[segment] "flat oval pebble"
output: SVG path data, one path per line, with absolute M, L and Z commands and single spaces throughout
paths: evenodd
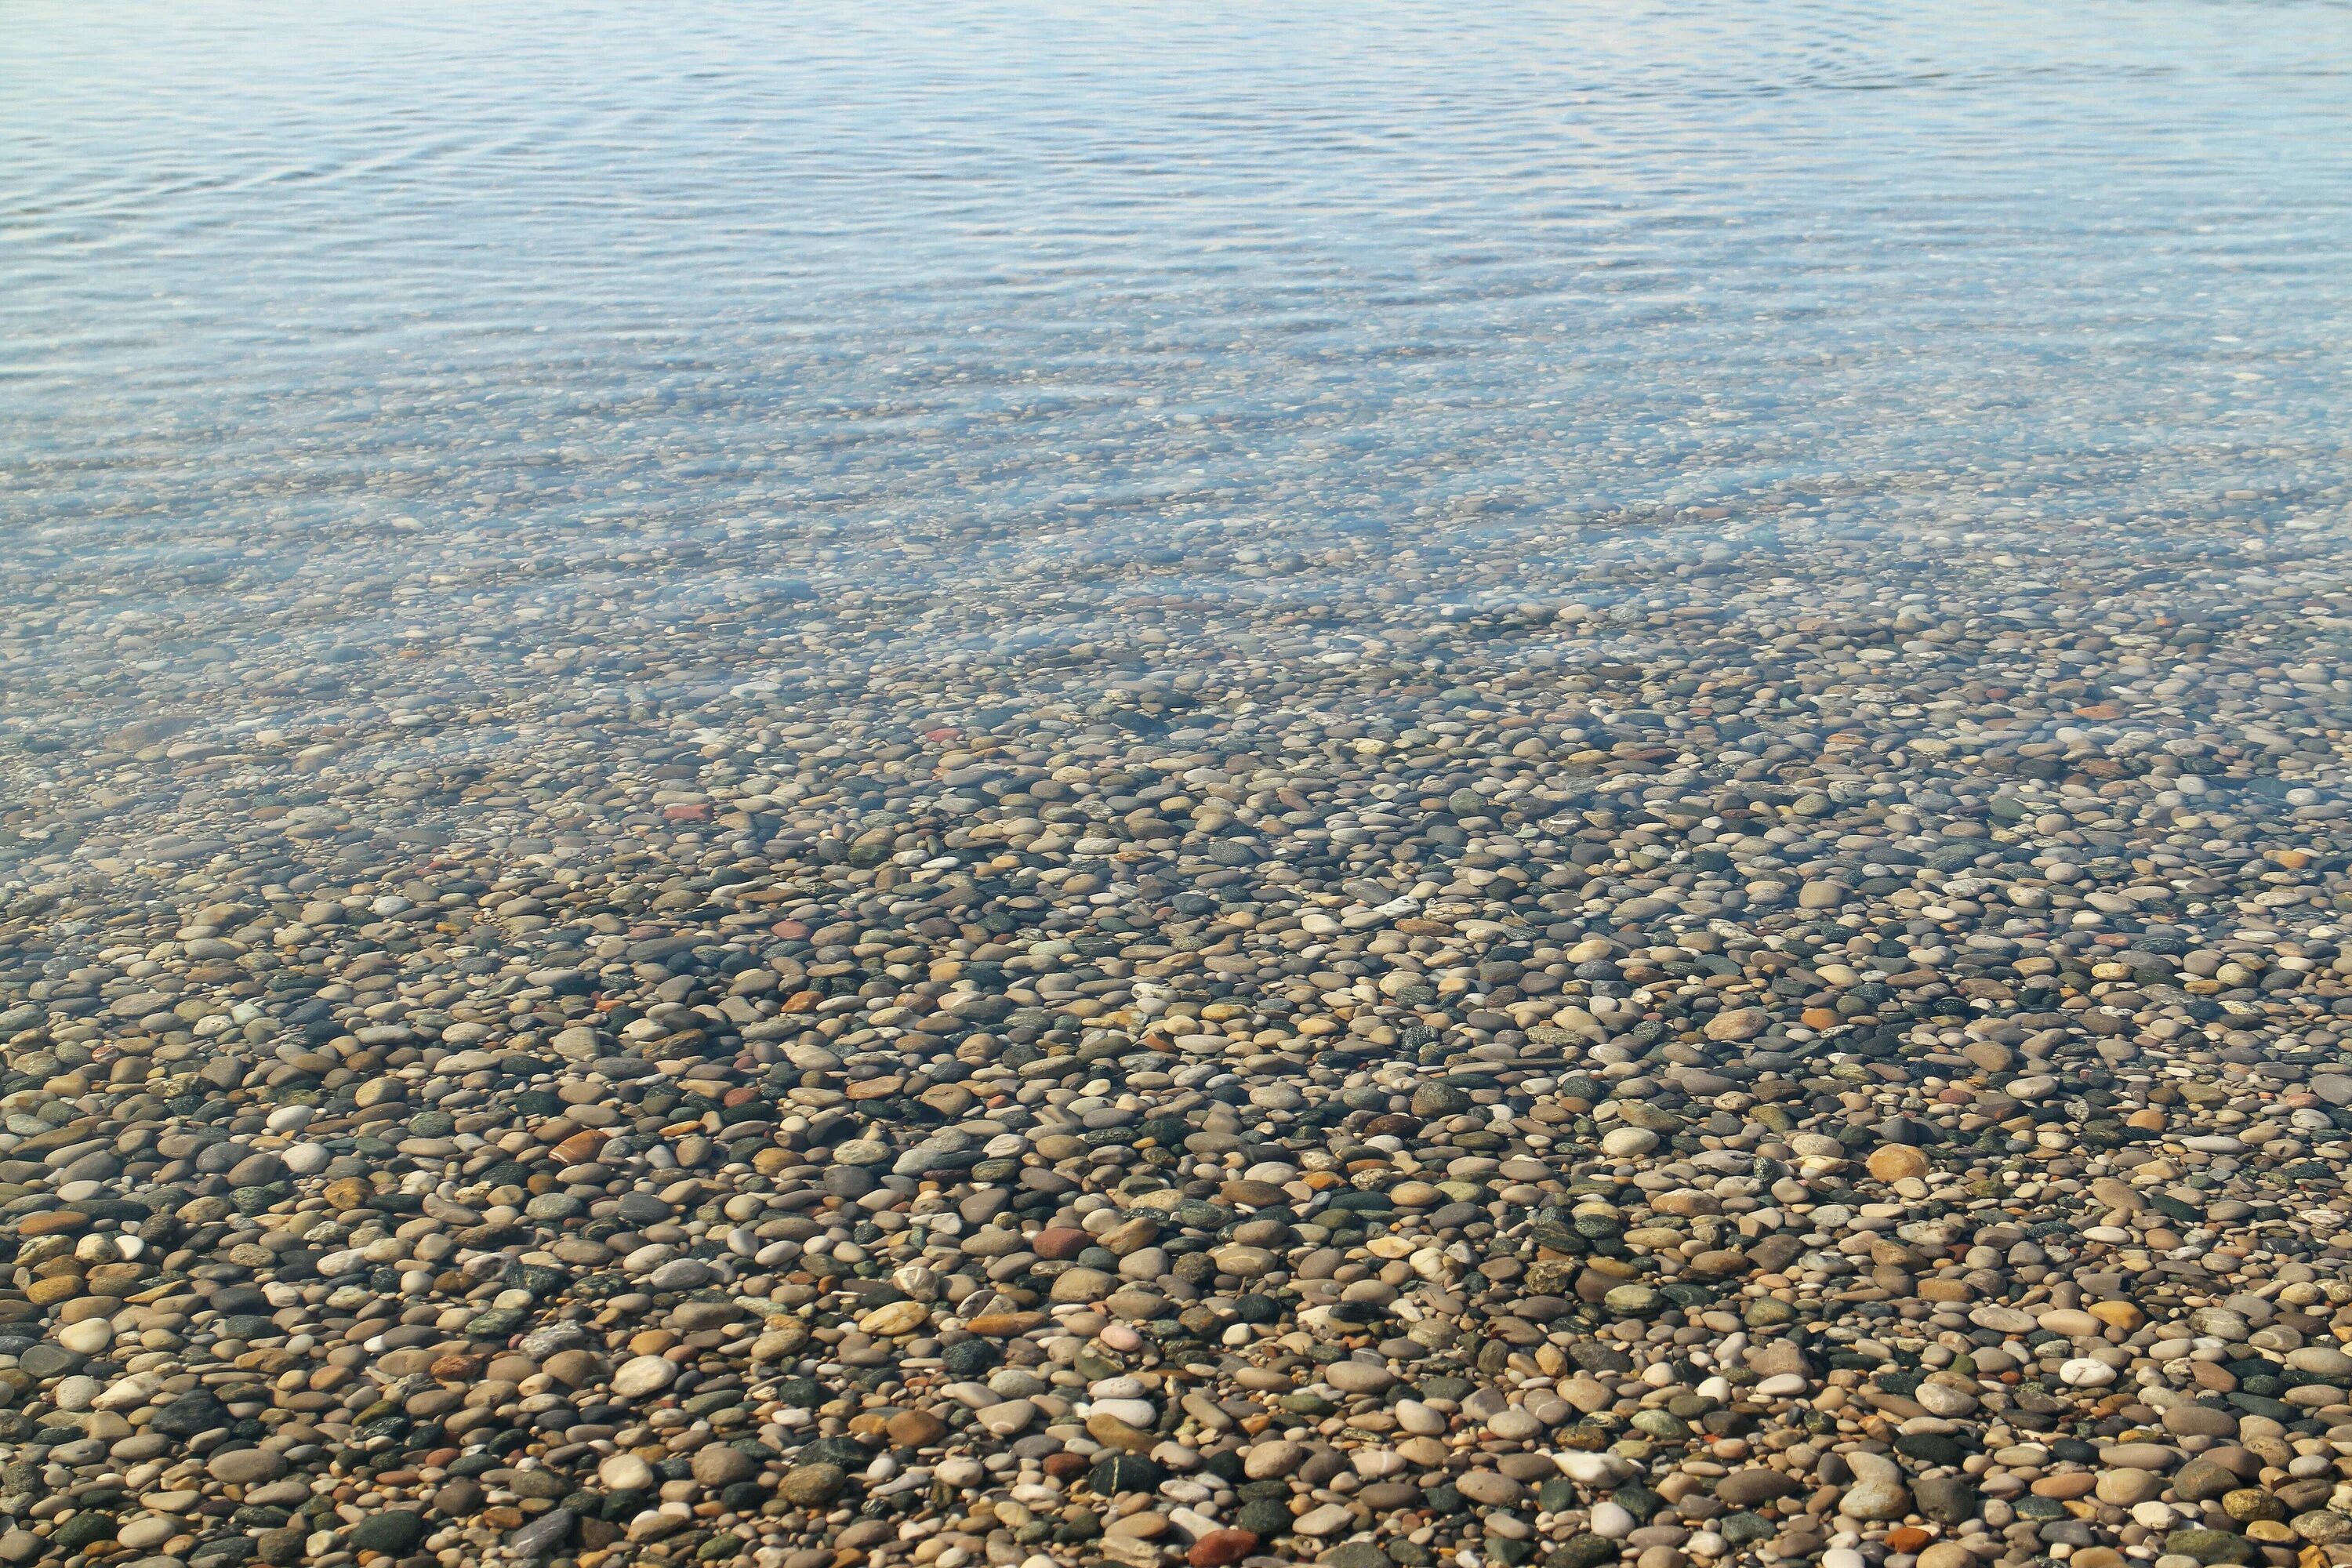
M 631 1358 L 614 1372 L 612 1382 L 614 1392 L 621 1397 L 637 1398 L 656 1393 L 669 1386 L 677 1378 L 678 1368 L 677 1363 L 660 1356 L 646 1354 Z
M 1333 1387 L 1349 1394 L 1378 1394 L 1391 1387 L 1397 1382 L 1395 1375 L 1383 1366 L 1355 1360 L 1334 1362 L 1324 1369 L 1324 1377 Z

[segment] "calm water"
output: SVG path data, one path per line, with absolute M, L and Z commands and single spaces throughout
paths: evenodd
M 791 605 L 810 589 L 939 590 L 909 637 L 955 644 L 957 596 L 1011 592 L 1075 637 L 1104 583 L 1300 600 L 1455 576 L 1465 596 L 1532 592 L 1574 570 L 1580 539 L 1685 556 L 1792 500 L 1833 535 L 1913 519 L 2055 539 L 2087 519 L 2147 519 L 2152 561 L 2184 563 L 2248 518 L 2332 525 L 2341 510 L 2352 202 L 2352 10 L 2326 4 L 1367 5 L 1283 15 L 1260 5 L 12 5 L 0 50 L 0 544 L 35 682 L 11 718 L 17 726 L 112 723 L 152 702 L 246 703 L 253 663 L 498 633 L 519 615 L 593 627 L 620 593 L 644 616 Z M 160 618 L 137 649 L 97 635 L 120 610 Z M 744 670 L 668 670 L 711 691 Z

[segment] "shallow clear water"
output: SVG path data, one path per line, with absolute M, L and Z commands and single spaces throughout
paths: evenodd
M 1116 1507 L 1118 1561 L 1581 1562 L 1643 1518 L 1702 1564 L 1894 1562 L 1935 1534 L 2118 1563 L 2233 1554 L 2151 1467 L 2087 1518 L 2015 1519 L 2035 1466 L 2137 1436 L 2315 1450 L 2229 1506 L 2338 1562 L 2329 1489 L 2352 1410 L 2327 1362 L 2236 1360 L 2352 1336 L 2352 7 L 2307 0 L 1139 4 L 6 0 L 0 31 L 0 1510 L 61 1490 L 0 1552 L 32 1565 L 100 1534 L 125 1568 L 222 1563 L 269 1495 L 365 1500 L 239 1541 L 270 1562 L 620 1562 L 713 1564 L 906 1563 L 916 1540 L 1046 1565 Z M 1947 1436 L 1870 1458 L 1812 1413 L 1925 1411 Z M 603 1517 L 482 1507 L 528 1465 Z M 523 1412 L 428 1384 L 533 1370 Z M 2210 1331 L 2235 1347 L 2225 1378 L 2155 1353 Z M 1945 1368 L 1817 1398 L 1830 1367 Z M 1410 1391 L 1444 1442 L 1369 1413 Z M 634 1520 L 666 1451 L 694 1478 Z M 919 1429 L 988 1376 L 993 1410 Z M 358 1398 L 278 1374 L 328 1357 Z M 1006 1376 L 1085 1374 L 1033 1406 Z M 827 1399 L 877 1391 L 848 1437 Z
M 1722 539 L 1795 552 L 1898 524 L 2012 532 L 2047 546 L 2087 527 L 2186 578 L 2251 521 L 2333 528 L 2340 511 L 2352 221 L 2352 10 L 2319 4 L 1412 5 L 1283 15 L 1244 5 L 525 6 L 16 5 L 0 57 L 0 517 L 20 636 L 18 729 L 112 725 L 149 709 L 333 720 L 334 683 L 270 705 L 255 684 L 400 647 L 449 743 L 500 742 L 466 702 L 501 682 L 476 650 L 520 626 L 794 616 L 854 589 L 898 605 L 765 662 L 732 646 L 628 680 L 628 696 L 690 700 L 975 643 L 1078 642 L 1135 592 L 1322 603 L 1402 583 L 1405 600 L 1622 599 L 1626 584 L 1577 581 L 1594 551 L 1688 562 Z

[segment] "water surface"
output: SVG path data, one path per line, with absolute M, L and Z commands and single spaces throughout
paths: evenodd
M 2326 575 L 2339 557 L 2352 165 L 2352 12 L 2324 4 L 1355 5 L 1340 12 L 1210 5 L 525 6 L 467 5 L 15 6 L 0 78 L 0 434 L 14 731 L 92 736 L 153 711 L 350 734 L 406 700 L 402 748 L 510 748 L 518 681 L 574 681 L 579 702 L 692 710 L 981 653 L 1004 701 L 1025 701 L 1019 658 L 1117 636 L 1137 595 L 1213 605 L 1360 605 L 1384 591 L 1399 613 L 1641 598 L 1643 563 L 1785 561 L 1806 584 L 1847 539 L 1916 535 L 1915 581 L 1846 585 L 1942 595 L 1937 563 L 2000 548 L 2127 551 L 2179 595 L 2248 549 Z M 565 634 L 625 649 L 604 667 L 527 678 L 511 660 Z

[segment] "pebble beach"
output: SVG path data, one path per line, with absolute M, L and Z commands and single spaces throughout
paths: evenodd
M 0 679 L 0 1563 L 14 1568 L 2326 1568 L 2352 1563 L 2352 469 L 2293 379 L 2215 392 L 2194 447 L 2165 444 L 2187 416 L 2062 367 L 2014 370 L 2048 440 L 2025 440 L 1977 370 L 1949 371 L 1964 430 L 1937 457 L 1913 437 L 1822 463 L 1759 389 L 1654 388 L 1579 416 L 1489 405 L 1475 441 L 1435 459 L 1460 407 L 1298 396 L 1281 419 L 1133 346 L 1100 351 L 1155 390 L 957 384 L 954 355 L 901 366 L 900 405 L 850 411 L 811 356 L 804 451 L 741 463 L 775 414 L 725 363 L 650 363 L 641 402 L 550 404 L 529 358 L 417 365 L 386 384 L 383 435 L 231 399 L 208 460 L 145 416 L 20 407 Z M 1823 358 L 1824 419 L 1927 416 L 1906 390 Z M 454 477 L 418 465 L 462 430 L 488 457 Z M 1608 468 L 1645 429 L 1675 477 Z

